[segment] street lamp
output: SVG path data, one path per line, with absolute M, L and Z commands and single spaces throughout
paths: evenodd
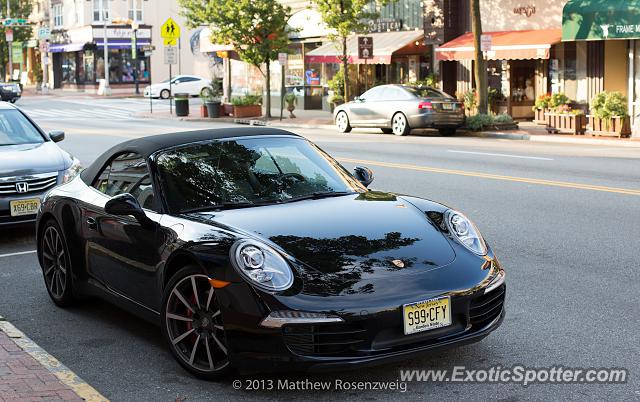
M 135 93 L 140 95 L 139 84 L 139 76 L 138 78 L 139 70 L 139 61 L 137 55 L 137 32 L 139 28 L 139 23 L 133 19 L 131 23 L 132 35 L 132 51 L 133 71 L 135 86 Z
M 103 25 L 103 37 L 104 59 L 104 88 L 103 95 L 107 96 L 111 95 L 111 91 L 109 83 L 109 71 L 108 48 L 108 42 L 107 25 L 110 21 L 109 20 L 109 12 L 101 5 L 101 9 L 100 11 L 102 15 Z

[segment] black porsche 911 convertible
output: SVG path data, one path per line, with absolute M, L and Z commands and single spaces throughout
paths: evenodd
M 374 177 L 369 169 L 358 166 L 352 174 L 311 142 L 290 132 L 267 128 L 235 128 L 167 134 L 130 140 L 108 150 L 76 178 L 50 191 L 44 198 L 37 219 L 38 256 L 49 295 L 58 306 L 68 306 L 88 295 L 100 295 L 128 310 L 160 324 L 164 338 L 178 362 L 197 377 L 215 380 L 234 368 L 244 371 L 327 369 L 415 357 L 417 353 L 478 341 L 498 327 L 504 318 L 505 272 L 473 223 L 461 213 L 429 200 L 366 189 Z

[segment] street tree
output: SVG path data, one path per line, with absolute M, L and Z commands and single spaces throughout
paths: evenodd
M 266 96 L 265 104 L 266 110 L 265 117 L 271 118 L 270 85 L 270 62 L 276 60 L 279 52 L 287 52 L 289 42 L 288 35 L 290 31 L 287 22 L 291 14 L 291 9 L 276 0 L 221 0 L 215 1 L 189 0 L 179 0 L 182 15 L 186 18 L 188 27 L 194 28 L 205 25 L 211 28 L 211 42 L 232 46 L 242 60 L 258 68 L 265 78 Z
M 480 0 L 470 0 L 471 4 L 471 17 L 472 31 L 474 39 L 474 43 L 475 61 L 474 72 L 478 97 L 478 113 L 482 114 L 486 114 L 488 110 L 488 99 L 487 78 L 486 65 L 481 48 L 481 42 L 482 28 L 480 8 Z
M 6 32 L 8 28 L 13 29 L 13 43 L 24 43 L 30 39 L 31 39 L 33 32 L 33 26 L 19 26 L 7 27 L 1 24 L 0 29 L 0 60 L 2 67 L 3 75 L 7 75 L 7 70 L 10 50 L 6 38 Z M 34 0 L 8 0 L 11 18 L 22 18 L 27 19 L 33 10 Z M 4 18 L 6 18 L 6 2 L 0 2 L 0 14 Z
M 342 69 L 344 76 L 344 96 L 346 102 L 349 98 L 348 90 L 349 86 L 348 62 L 349 56 L 347 52 L 347 38 L 354 33 L 366 33 L 368 30 L 368 20 L 377 19 L 379 14 L 376 10 L 394 0 L 311 0 L 317 7 L 326 26 L 334 32 L 329 35 L 330 39 L 338 40 L 341 53 L 340 59 L 342 64 Z

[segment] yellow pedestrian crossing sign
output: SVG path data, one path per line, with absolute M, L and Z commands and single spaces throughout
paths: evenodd
M 165 39 L 165 45 L 166 43 L 166 39 L 176 39 L 180 37 L 180 27 L 172 18 L 168 18 L 166 22 L 161 26 L 161 37 Z
M 167 46 L 177 46 L 177 39 L 173 38 L 164 38 L 164 45 Z

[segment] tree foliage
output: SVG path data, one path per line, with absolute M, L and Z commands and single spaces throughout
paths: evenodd
M 211 36 L 210 40 L 214 43 L 230 45 L 234 48 L 242 60 L 257 67 L 264 74 L 266 83 L 266 114 L 270 118 L 270 62 L 277 59 L 279 53 L 288 51 L 289 40 L 288 35 L 290 30 L 287 24 L 291 11 L 289 7 L 283 5 L 276 0 L 223 0 L 213 1 L 191 0 L 179 0 L 182 11 L 190 28 L 206 25 L 211 29 Z M 266 68 L 262 70 L 263 63 Z
M 342 68 L 345 76 L 344 83 L 344 89 L 345 101 L 349 98 L 348 89 L 349 84 L 348 67 L 348 60 L 349 56 L 346 49 L 347 37 L 354 33 L 366 33 L 368 30 L 368 20 L 376 19 L 380 15 L 376 10 L 394 0 L 311 0 L 316 6 L 328 28 L 335 32 L 328 36 L 333 39 L 339 39 L 341 54 Z
M 11 18 L 28 18 L 33 9 L 34 0 L 10 0 Z M 2 65 L 5 71 L 8 61 L 8 46 L 5 35 L 7 27 L 0 25 L 0 61 Z M 14 42 L 25 42 L 32 38 L 33 28 L 30 26 L 25 26 L 21 27 L 11 27 L 13 30 Z M 0 4 L 0 10 L 3 17 L 6 17 L 6 1 L 2 1 Z

